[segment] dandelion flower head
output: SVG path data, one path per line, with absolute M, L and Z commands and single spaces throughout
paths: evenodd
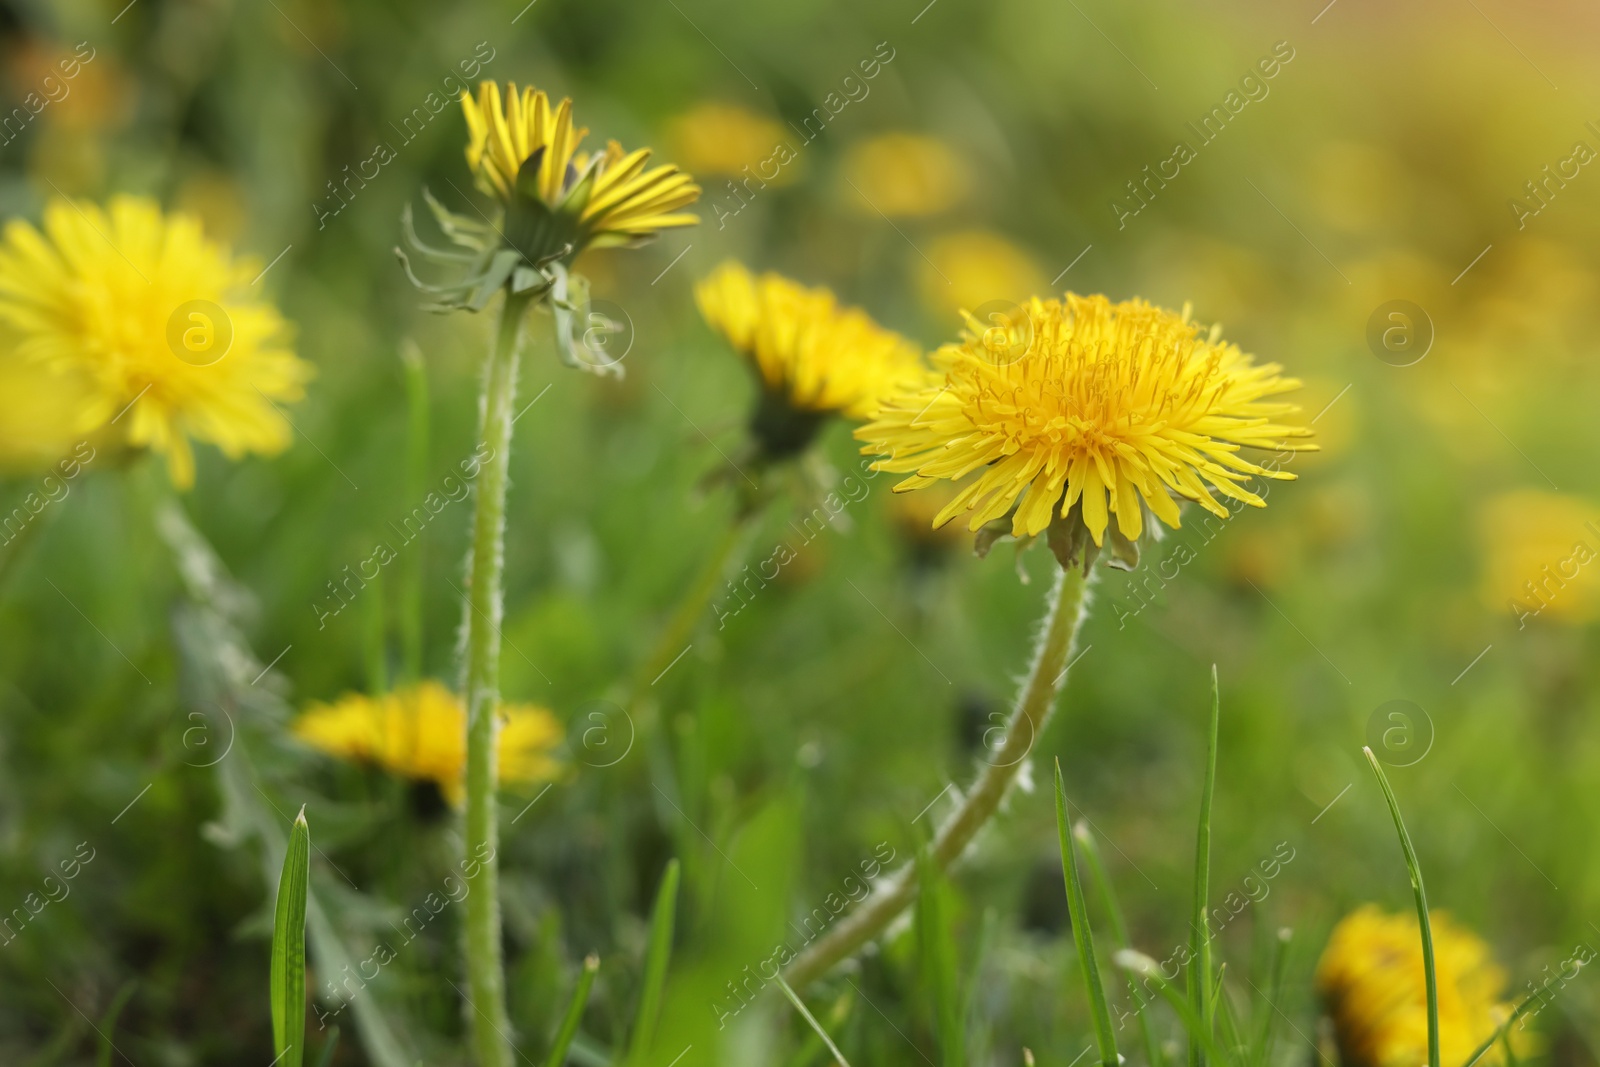
M 1316 970 L 1315 986 L 1333 1023 L 1343 1067 L 1415 1067 L 1428 1061 L 1427 1003 L 1420 933 L 1415 915 L 1389 915 L 1374 905 L 1365 905 L 1341 920 L 1334 930 Z M 1429 917 L 1434 940 L 1442 1062 L 1463 1063 L 1510 1016 L 1511 1006 L 1502 999 L 1507 978 L 1482 940 L 1441 913 Z M 1489 1063 L 1503 1062 L 1498 1043 L 1484 1058 Z
M 45 207 L 42 230 L 22 220 L 9 221 L 0 237 L 0 317 L 17 340 L 10 356 L 46 367 L 80 393 L 71 431 L 84 435 L 108 426 L 129 444 L 164 454 L 174 483 L 187 488 L 195 476 L 191 439 L 214 444 L 233 460 L 247 453 L 273 454 L 289 445 L 291 427 L 276 405 L 300 399 L 312 368 L 291 352 L 286 321 L 256 287 L 263 265 L 251 258 L 234 258 L 226 248 L 206 238 L 197 219 L 183 213 L 165 214 L 153 200 L 119 195 L 106 207 L 58 198 Z
M 350 693 L 331 703 L 314 703 L 291 725 L 293 734 L 309 746 L 342 759 L 373 764 L 397 776 L 435 782 L 446 800 L 459 808 L 465 795 L 466 713 L 462 700 L 440 683 L 428 680 L 376 697 Z M 561 767 L 554 753 L 565 735 L 560 723 L 549 710 L 529 704 L 502 704 L 499 709 L 498 780 L 503 784 L 524 784 L 554 779 Z
M 573 253 L 587 246 L 633 245 L 666 229 L 696 224 L 697 216 L 679 211 L 696 200 L 701 192 L 690 177 L 671 164 L 647 168 L 651 149 L 625 152 L 615 140 L 594 155 L 578 149 L 588 130 L 574 125 L 570 97 L 552 107 L 546 92 L 508 83 L 504 98 L 496 81 L 480 82 L 476 99 L 464 91 L 461 100 L 469 135 L 465 156 L 480 188 L 507 204 L 522 196 L 533 197 L 552 213 L 571 217 Z
M 857 419 L 871 417 L 884 397 L 926 377 L 928 372 L 917 347 L 905 338 L 878 325 L 864 310 L 840 305 L 833 293 L 825 288 L 809 288 L 775 273 L 754 274 L 741 264 L 729 260 L 696 286 L 696 299 L 705 321 L 755 367 L 765 390 L 798 411 L 817 414 L 841 413 Z
M 857 431 L 865 453 L 882 456 L 874 468 L 912 475 L 894 487 L 903 492 L 974 475 L 938 514 L 939 525 L 966 512 L 972 531 L 1009 514 L 1011 534 L 1033 538 L 1058 518 L 1076 515 L 1099 547 L 1113 518 L 1119 537 L 1135 542 L 1146 528 L 1146 511 L 1175 529 L 1180 523 L 1178 500 L 1191 500 L 1221 517 L 1229 514 L 1217 495 L 1264 507 L 1263 499 L 1245 486 L 1252 477 L 1291 478 L 1290 474 L 1243 457 L 1240 449 L 1305 450 L 1309 430 L 1277 421 L 1299 408 L 1272 398 L 1300 387 L 1275 364 L 1261 364 L 1187 317 L 1146 303 L 1067 293 L 1060 301 L 1035 299 L 984 324 L 970 318 L 961 339 L 934 354 L 938 377 L 886 401 L 875 420 Z

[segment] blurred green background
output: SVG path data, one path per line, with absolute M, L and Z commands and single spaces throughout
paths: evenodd
M 635 720 L 603 724 L 638 743 L 613 767 L 586 751 L 597 701 L 617 701 L 729 519 L 725 453 L 736 454 L 753 389 L 748 373 L 696 316 L 690 285 L 727 255 L 829 287 L 930 348 L 955 334 L 955 308 L 1068 288 L 1183 306 L 1298 377 L 1324 452 L 1297 458 L 1269 504 L 1207 534 L 1193 511 L 1135 576 L 1105 571 L 1061 712 L 1035 748 L 1034 782 L 1060 757 L 1072 799 L 1093 820 L 1139 946 L 1160 960 L 1184 939 L 1211 663 L 1219 666 L 1223 712 L 1212 882 L 1218 902 L 1286 843 L 1294 857 L 1221 937 L 1231 987 L 1262 983 L 1259 946 L 1281 925 L 1294 928 L 1286 1055 L 1307 1063 L 1317 1024 L 1307 979 L 1329 925 L 1360 901 L 1410 906 L 1402 859 L 1360 746 L 1401 725 L 1391 769 L 1435 899 L 1491 941 L 1517 989 L 1599 932 L 1596 570 L 1548 579 L 1579 543 L 1600 549 L 1595 360 L 1600 180 L 1587 165 L 1536 200 L 1525 186 L 1600 139 L 1599 13 L 1575 2 L 1125 4 L 1036 0 L 751 4 L 711 0 L 468 2 L 6 0 L 0 7 L 0 90 L 9 111 L 83 41 L 94 53 L 69 90 L 0 147 L 0 214 L 35 220 L 48 197 L 149 193 L 273 268 L 264 278 L 318 372 L 285 455 L 230 464 L 207 447 L 183 507 L 254 601 L 244 633 L 291 707 L 371 687 L 397 669 L 404 607 L 392 583 L 318 627 L 325 586 L 412 507 L 402 346 L 412 340 L 426 358 L 429 486 L 471 451 L 487 316 L 428 316 L 394 260 L 399 212 L 426 186 L 458 210 L 473 199 L 453 103 L 407 140 L 398 128 L 475 53 L 486 76 L 570 94 L 594 144 L 650 145 L 701 178 L 703 222 L 637 253 L 593 253 L 578 265 L 626 323 L 621 382 L 564 369 L 542 342 L 525 354 L 512 474 L 503 694 L 548 706 L 568 724 L 568 774 L 503 832 L 512 1012 L 534 1063 L 587 952 L 604 960 L 577 1062 L 601 1062 L 631 1016 L 653 889 L 672 855 L 686 868 L 673 968 L 654 1063 L 824 1063 L 791 1007 L 771 993 L 719 1029 L 727 988 L 885 842 L 901 861 L 981 760 L 1026 659 L 1052 560 L 1042 552 L 977 560 L 878 480 L 723 628 L 711 612 Z M 215 773 L 195 751 L 191 665 L 174 635 L 185 593 L 154 524 L 166 472 L 150 461 L 90 468 L 7 564 L 0 604 L 0 909 L 16 906 L 85 841 L 95 858 L 0 954 L 0 1061 L 92 1063 L 107 1032 L 113 1064 L 267 1063 L 271 1044 L 265 992 L 270 896 L 255 843 L 228 847 Z M 950 881 L 971 1064 L 1070 1063 L 1088 1044 L 1047 787 L 1020 792 Z M 309 803 L 315 872 L 357 957 L 451 871 L 454 820 L 378 772 L 338 765 L 281 741 L 261 791 L 284 818 Z M 928 973 L 907 933 L 818 989 L 812 1003 L 856 1064 L 942 1063 Z M 422 1063 L 464 1063 L 456 914 L 450 910 L 370 986 Z M 425 672 L 452 682 L 467 504 L 433 522 L 422 545 Z M 1600 1034 L 1600 984 L 1584 975 L 1538 1021 L 1557 1063 L 1592 1063 Z M 1433 339 L 1421 361 L 1369 344 L 1369 319 L 1393 299 L 1422 307 Z M 396 155 L 335 215 L 329 191 L 383 141 Z M 810 504 L 780 503 L 753 539 L 749 560 L 766 559 Z M 729 185 L 778 138 L 796 155 L 769 184 Z M 858 470 L 848 426 L 833 424 L 818 451 L 841 475 Z M 0 488 L 5 510 L 37 487 L 39 472 L 15 463 Z M 1178 140 L 1195 149 L 1173 178 L 1130 189 L 1173 157 Z M 335 1063 L 371 1062 L 347 1024 Z M 1216 106 L 1229 120 L 1209 143 L 1190 129 Z M 505 823 L 533 797 L 506 795 Z

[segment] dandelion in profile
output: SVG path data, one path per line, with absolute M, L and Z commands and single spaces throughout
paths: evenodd
M 669 164 L 646 169 L 651 149 L 626 152 L 613 139 L 602 152 L 591 154 L 577 150 L 588 130 L 573 125 L 571 99 L 564 99 L 553 109 L 545 92 L 508 83 L 504 104 L 497 83 L 481 82 L 477 100 L 463 93 L 461 101 L 470 134 L 465 156 L 481 188 L 508 204 L 537 200 L 554 232 L 540 235 L 552 244 L 558 240 L 570 247 L 569 257 L 586 246 L 633 245 L 665 229 L 694 225 L 699 218 L 679 211 L 697 200 L 700 191 L 690 177 Z
M 1316 970 L 1315 987 L 1333 1024 L 1342 1063 L 1345 1067 L 1414 1067 L 1428 1060 L 1428 1028 L 1423 956 L 1416 916 L 1389 915 L 1374 905 L 1365 905 L 1344 918 L 1335 928 Z M 1510 1016 L 1512 1006 L 1503 1000 L 1506 978 L 1484 941 L 1438 912 L 1430 914 L 1437 977 L 1441 1062 L 1464 1063 Z M 1504 1061 L 1498 1043 L 1484 1056 L 1487 1063 Z
M 755 275 L 738 262 L 728 261 L 696 285 L 696 299 L 704 319 L 754 368 L 762 393 L 750 426 L 764 458 L 781 459 L 805 449 L 828 416 L 837 414 L 856 419 L 872 418 L 885 397 L 925 380 L 929 373 L 915 344 L 877 324 L 864 310 L 840 305 L 831 290 L 808 287 L 771 272 Z
M 181 213 L 166 214 L 150 199 L 119 195 L 105 207 L 58 198 L 45 207 L 42 231 L 21 220 L 9 222 L 0 241 L 0 317 L 17 339 L 10 357 L 43 366 L 78 397 L 72 433 L 104 431 L 131 446 L 163 454 L 174 484 L 187 489 L 195 478 L 191 439 L 213 444 L 232 460 L 249 453 L 274 454 L 289 444 L 291 428 L 275 404 L 300 400 L 313 369 L 293 354 L 288 328 L 277 308 L 252 289 L 263 265 L 207 239 L 197 219 Z M 48 406 L 49 396 L 6 396 L 7 406 Z M 50 390 L 51 382 L 35 379 L 38 389 Z
M 446 268 L 469 264 L 457 281 L 435 286 L 411 275 L 414 285 L 436 296 L 435 310 L 482 310 L 500 290 L 543 302 L 554 314 L 560 355 L 571 365 L 593 370 L 620 370 L 603 361 L 599 365 L 574 337 L 611 324 L 591 322 L 586 281 L 568 272 L 573 259 L 586 248 L 637 247 L 666 230 L 697 224 L 698 217 L 682 210 L 697 201 L 701 191 L 691 177 L 672 165 L 648 166 L 651 149 L 624 150 L 615 140 L 593 154 L 579 148 L 588 131 L 574 125 L 572 100 L 564 99 L 554 106 L 544 91 L 509 83 L 503 96 L 497 82 L 481 82 L 476 98 L 464 92 L 460 97 L 468 133 L 465 156 L 478 187 L 500 205 L 497 219 L 456 214 L 424 194 L 442 232 L 457 246 L 456 250 L 432 248 L 417 236 L 408 206 L 403 219 L 406 248 L 396 250 L 409 273 L 413 254 Z
M 498 730 L 500 637 L 495 620 L 502 618 L 506 500 L 519 355 L 525 318 L 534 309 L 550 313 L 558 355 L 570 367 L 620 375 L 622 367 L 595 338 L 621 328 L 590 308 L 587 282 L 568 268 L 585 248 L 636 247 L 665 230 L 693 225 L 698 218 L 683 211 L 701 194 L 691 178 L 672 165 L 649 167 L 649 149 L 626 152 L 614 142 L 592 155 L 579 147 L 587 131 L 575 126 L 570 98 L 554 106 L 542 91 L 483 82 L 475 97 L 463 91 L 461 102 L 467 129 L 466 160 L 480 189 L 495 199 L 489 215 L 468 216 L 452 212 L 424 193 L 439 228 L 455 247 L 443 250 L 426 245 L 417 234 L 408 204 L 402 218 L 403 248 L 395 249 L 414 285 L 433 296 L 432 309 L 481 311 L 500 295 L 499 322 L 486 364 L 479 407 L 481 441 L 493 449 L 475 484 L 461 651 L 465 715 L 464 850 L 468 856 L 497 855 L 499 838 L 493 783 L 502 731 Z M 498 889 L 498 860 L 490 858 L 469 881 L 473 891 L 466 905 L 464 946 L 475 1058 L 483 1066 L 512 1063 Z M 413 254 L 458 275 L 445 285 L 424 282 L 411 270 Z
M 436 681 L 428 680 L 378 697 L 350 693 L 333 702 L 312 704 L 291 726 L 293 735 L 309 746 L 342 759 L 375 765 L 396 776 L 435 783 L 451 806 L 460 807 L 465 796 L 466 710 L 460 698 Z M 530 704 L 502 704 L 499 709 L 500 722 L 497 779 L 503 785 L 526 785 L 556 778 L 562 767 L 554 752 L 564 739 L 563 727 L 547 709 Z
M 857 430 L 866 454 L 880 455 L 876 469 L 912 475 L 894 488 L 913 491 L 941 481 L 971 478 L 937 515 L 938 524 L 964 514 L 973 532 L 995 522 L 986 535 L 1030 539 L 1050 528 L 1052 547 L 1065 566 L 1089 562 L 1110 535 L 1116 558 L 1126 566 L 1137 560 L 1137 540 L 1158 520 L 1174 528 L 1180 525 L 1179 500 L 1189 500 L 1222 517 L 1229 514 L 1217 496 L 1265 506 L 1247 484 L 1252 477 L 1288 479 L 1293 475 L 1243 457 L 1241 449 L 1275 451 L 1308 449 L 1309 430 L 1278 421 L 1299 408 L 1272 398 L 1300 387 L 1275 364 L 1258 364 L 1211 329 L 1140 300 L 1119 302 L 1067 293 L 1062 300 L 1033 300 L 984 324 L 970 318 L 960 341 L 941 348 L 933 359 L 942 375 L 885 402 L 875 421 Z

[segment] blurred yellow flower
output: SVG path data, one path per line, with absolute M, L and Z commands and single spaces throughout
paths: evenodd
M 883 396 L 927 378 L 928 371 L 915 344 L 880 326 L 860 309 L 840 306 L 833 293 L 825 288 L 808 288 L 772 272 L 756 276 L 740 263 L 728 260 L 696 285 L 696 299 L 705 320 L 754 366 L 763 384 L 763 402 L 753 427 L 770 456 L 781 456 L 806 445 L 821 418 L 836 412 L 858 419 L 872 417 Z
M 1239 448 L 1303 450 L 1309 430 L 1272 421 L 1299 408 L 1265 399 L 1299 387 L 1277 364 L 1258 364 L 1212 329 L 1138 299 L 1114 304 L 1106 297 L 1065 294 L 1064 300 L 1032 300 L 1017 314 L 988 325 L 970 320 L 960 342 L 942 347 L 933 358 L 942 375 L 886 401 L 877 420 L 857 430 L 865 453 L 883 456 L 874 469 L 911 474 L 895 491 L 918 489 L 981 471 L 939 512 L 938 524 L 968 510 L 972 531 L 1009 513 L 1013 536 L 1037 536 L 1058 515 L 1102 545 L 1111 514 L 1116 517 L 1115 533 L 1130 543 L 1140 538 L 1148 510 L 1172 528 L 1179 525 L 1178 499 L 1188 499 L 1225 518 L 1229 513 L 1210 491 L 1260 507 L 1265 501 L 1244 486 L 1250 476 L 1289 479 L 1294 475 L 1240 458 Z
M 1374 905 L 1366 905 L 1344 918 L 1335 928 L 1316 970 L 1316 988 L 1334 1025 L 1343 1067 L 1415 1067 L 1428 1061 L 1426 996 L 1419 927 L 1415 916 L 1390 916 Z M 1488 945 L 1440 912 L 1430 914 L 1437 977 L 1441 1061 L 1461 1065 L 1510 1016 L 1511 1006 L 1502 1000 L 1506 976 L 1492 958 Z M 1502 1063 L 1502 1051 L 1498 1044 L 1485 1055 L 1485 1063 Z
M 546 93 L 509 82 L 504 103 L 497 82 L 480 82 L 477 100 L 463 91 L 461 102 L 468 127 L 467 161 L 481 189 L 508 204 L 519 194 L 539 202 L 571 230 L 560 235 L 571 243 L 574 253 L 587 246 L 631 245 L 655 235 L 659 230 L 696 224 L 698 216 L 677 211 L 694 202 L 701 192 L 689 176 L 670 164 L 645 170 L 652 150 L 640 149 L 627 154 L 615 140 L 602 152 L 592 154 L 576 151 L 588 129 L 573 126 L 571 99 L 563 99 L 553 111 Z
M 313 371 L 288 348 L 288 327 L 276 308 L 250 291 L 263 266 L 252 258 L 235 259 L 227 249 L 207 239 L 197 219 L 179 212 L 166 216 L 152 200 L 119 195 L 106 208 L 57 198 L 45 208 L 43 232 L 18 219 L 8 223 L 0 240 L 0 317 L 18 336 L 14 355 L 83 381 L 86 394 L 67 425 L 78 435 L 113 424 L 129 444 L 163 453 L 174 483 L 186 488 L 194 481 L 190 437 L 215 444 L 231 459 L 249 452 L 273 454 L 289 444 L 290 427 L 273 402 L 299 400 Z M 54 388 L 36 384 L 33 391 L 5 398 L 16 408 L 60 402 Z
M 848 195 L 865 214 L 880 212 L 892 218 L 931 216 L 948 210 L 964 199 L 972 183 L 967 167 L 949 146 L 937 138 L 911 133 L 899 132 L 883 134 L 854 144 L 844 160 L 844 175 L 853 188 Z
M 375 698 L 360 694 L 347 694 L 331 704 L 314 703 L 292 723 L 291 732 L 308 746 L 343 759 L 374 764 L 395 775 L 435 782 L 447 801 L 458 808 L 463 801 L 466 752 L 466 711 L 460 699 L 442 684 L 428 680 Z M 556 778 L 561 766 L 554 754 L 564 737 L 563 727 L 549 710 L 530 704 L 502 704 L 499 709 L 498 779 L 501 784 L 527 784 Z
M 736 105 L 707 101 L 697 105 L 672 120 L 668 128 L 668 135 L 676 156 L 686 167 L 697 173 L 734 177 L 749 168 L 756 168 L 773 157 L 776 149 L 788 142 L 788 130 L 776 120 Z M 798 168 L 775 168 L 771 177 L 762 171 L 757 177 L 765 184 L 782 185 L 793 179 Z
M 0 333 L 0 471 L 23 470 L 47 466 L 65 457 L 85 436 L 74 431 L 77 415 L 88 398 L 88 391 L 80 375 L 70 372 L 60 373 L 37 362 L 19 358 L 12 347 L 12 340 Z
M 1508 609 L 1523 623 L 1548 611 L 1551 617 L 1570 622 L 1588 622 L 1600 616 L 1600 567 L 1594 564 L 1600 553 L 1600 505 L 1580 497 L 1524 488 L 1488 499 L 1480 512 L 1479 530 L 1483 559 L 1482 599 L 1485 605 L 1497 610 Z
M 927 246 L 927 258 L 918 260 L 919 291 L 927 307 L 935 314 L 954 317 L 961 311 L 977 312 L 983 305 L 993 301 L 1019 303 L 1048 285 L 1040 267 L 1028 253 L 1001 235 L 985 230 L 966 230 L 940 236 Z

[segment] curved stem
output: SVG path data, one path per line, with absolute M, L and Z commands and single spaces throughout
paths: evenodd
M 501 922 L 498 894 L 498 833 L 496 804 L 497 718 L 505 506 L 520 329 L 532 295 L 508 292 L 486 372 L 481 404 L 482 444 L 489 446 L 476 483 L 471 546 L 467 562 L 467 602 L 464 624 L 464 692 L 467 708 L 467 748 L 465 837 L 467 882 L 465 948 L 470 997 L 467 1011 L 478 1067 L 510 1067 L 512 1059 L 502 957 Z
M 629 699 L 636 702 L 644 690 L 650 687 L 683 651 L 730 563 L 741 554 L 746 537 L 755 527 L 764 511 L 762 507 L 741 502 L 728 527 L 675 608 L 669 622 L 660 635 L 649 657 L 644 660 L 630 683 Z
M 1087 612 L 1087 580 L 1077 567 L 1058 573 L 1032 663 L 1007 726 L 1004 743 L 954 813 L 941 825 L 930 851 L 930 859 L 941 872 L 961 854 L 998 809 L 1005 794 L 1049 720 L 1075 646 L 1077 632 Z M 800 955 L 783 976 L 796 990 L 810 983 L 882 932 L 917 896 L 918 884 L 915 868 L 907 865 L 864 902 L 862 906 Z

